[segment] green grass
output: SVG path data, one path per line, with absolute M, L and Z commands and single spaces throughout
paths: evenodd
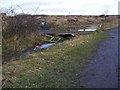
M 105 32 L 98 32 L 100 33 L 95 33 L 87 35 L 79 36 L 75 38 L 72 40 L 66 41 L 56 46 L 52 47 L 49 48 L 41 52 L 37 52 L 28 56 L 28 57 L 22 60 L 12 61 L 4 65 L 3 66 L 3 79 L 5 79 L 5 83 L 3 87 L 6 88 L 48 88 L 64 88 L 71 87 L 75 81 L 74 80 L 78 71 L 88 63 L 89 63 L 91 58 L 93 57 L 96 52 L 97 47 L 101 40 L 105 39 L 107 35 Z
M 118 22 L 114 22 L 116 23 L 110 23 L 106 25 L 105 24 L 104 30 L 112 30 L 110 29 L 115 28 L 119 26 Z

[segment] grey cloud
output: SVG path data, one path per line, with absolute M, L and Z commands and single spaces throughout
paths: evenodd
M 60 2 L 53 2 L 55 3 L 51 2 L 46 2 L 42 1 L 44 2 L 32 2 L 22 3 L 23 6 L 30 6 L 34 5 L 47 6 L 57 4 L 62 3 Z

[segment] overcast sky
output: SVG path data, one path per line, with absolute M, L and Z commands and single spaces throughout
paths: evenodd
M 118 12 L 118 3 L 120 0 L 0 0 L 0 10 L 5 10 L 11 7 L 12 6 L 13 8 L 17 7 L 16 12 L 21 13 L 22 13 L 21 7 L 23 9 L 24 13 L 35 14 L 35 10 L 36 12 L 36 14 L 40 14 L 55 15 L 96 15 L 105 14 L 105 13 L 109 15 L 116 14 L 117 16 Z M 18 5 L 20 6 L 17 6 Z

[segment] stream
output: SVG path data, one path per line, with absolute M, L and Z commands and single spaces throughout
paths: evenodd
M 34 48 L 27 50 L 23 51 L 22 54 L 18 55 L 12 57 L 12 60 L 20 59 L 24 59 L 25 58 L 29 55 L 39 50 L 40 52 L 41 49 L 45 49 L 49 47 L 54 46 L 57 44 L 55 43 L 48 43 L 44 44 L 42 44 L 42 45 L 38 47 L 40 48 Z
M 33 48 L 26 50 L 21 53 L 22 54 L 11 56 L 13 57 L 9 60 L 23 59 L 27 57 L 29 55 L 35 52 L 36 50 L 37 52 L 36 48 Z M 43 49 L 48 48 L 48 47 L 56 45 L 58 43 L 54 44 L 56 43 L 49 43 L 45 44 L 42 44 L 41 47 Z M 43 34 L 55 34 L 55 32 L 48 30 L 41 30 L 40 33 Z M 88 29 L 96 29 L 98 27 L 95 25 L 91 25 L 93 26 L 88 27 Z M 73 33 L 74 33 L 77 31 L 75 30 L 70 31 Z M 81 33 L 85 33 L 83 32 L 79 32 Z M 84 32 L 86 33 L 87 35 L 87 32 Z M 70 32 L 69 31 L 69 33 L 70 33 Z M 64 39 L 64 41 L 65 41 L 65 40 Z

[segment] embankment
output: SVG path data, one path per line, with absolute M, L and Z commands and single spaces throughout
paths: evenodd
M 54 47 L 51 47 L 41 52 L 37 52 L 28 56 L 27 58 L 21 60 L 9 62 L 9 63 L 3 65 L 3 77 L 4 83 L 3 81 L 4 86 L 2 87 L 21 88 L 28 88 L 26 87 L 33 88 L 41 88 L 39 87 L 46 88 L 62 88 L 71 87 L 74 82 L 74 78 L 75 78 L 77 73 L 79 69 L 86 65 L 86 64 L 90 62 L 90 58 L 92 58 L 96 52 L 96 50 L 100 41 L 106 38 L 106 36 L 107 36 L 105 32 L 101 32 L 97 33 L 97 32 L 92 34 L 80 36 L 77 37 L 72 40 L 67 41 L 60 44 Z

